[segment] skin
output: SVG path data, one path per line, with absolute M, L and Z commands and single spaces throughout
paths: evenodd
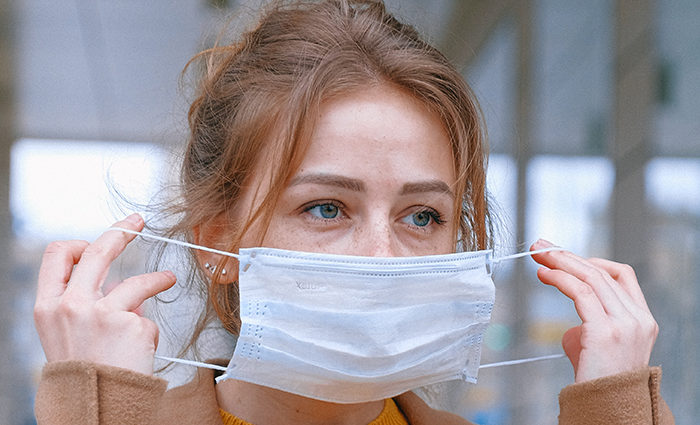
M 563 348 L 574 369 L 576 382 L 582 382 L 647 367 L 653 346 L 658 334 L 658 326 L 649 309 L 632 268 L 627 265 L 596 258 L 585 259 L 567 251 L 554 251 L 532 256 L 542 266 L 536 274 L 543 283 L 554 286 L 573 301 L 582 323 L 566 332 L 562 341 Z M 554 246 L 549 242 L 541 240 L 533 245 L 532 250 Z
M 158 329 L 155 323 L 138 315 L 135 311 L 150 297 L 171 287 L 176 279 L 172 272 L 160 272 L 137 276 L 124 281 L 113 289 L 105 296 L 102 292 L 109 266 L 135 237 L 122 232 L 111 231 L 103 234 L 92 244 L 77 240 L 52 242 L 45 251 L 38 278 L 37 297 L 34 312 L 35 323 L 48 362 L 68 360 L 83 360 L 125 368 L 149 375 L 153 374 L 153 358 L 158 341 Z M 140 231 L 145 224 L 140 216 L 134 214 L 114 225 Z
M 439 119 L 406 94 L 383 86 L 324 102 L 307 156 L 283 193 L 262 245 L 301 251 L 392 257 L 450 253 L 454 251 L 455 235 L 452 186 L 456 178 L 447 136 Z M 175 276 L 168 271 L 129 278 L 104 296 L 101 289 L 110 264 L 135 236 L 118 232 L 107 232 L 91 244 L 83 241 L 54 242 L 47 248 L 40 273 L 35 311 L 36 325 L 49 362 L 80 359 L 130 369 L 150 375 L 158 339 L 157 325 L 133 312 L 147 299 L 175 284 Z M 545 284 L 554 285 L 574 302 L 583 323 L 567 332 L 562 343 L 580 382 L 645 367 L 658 330 L 630 267 L 598 259 L 584 259 L 568 252 L 549 252 L 532 257 L 543 266 L 537 275 Z M 217 385 L 218 405 L 241 419 L 261 425 L 278 423 L 299 424 L 367 424 L 382 411 L 383 401 L 358 404 L 334 404 L 311 399 L 241 381 L 227 380 Z M 261 199 L 253 194 L 266 194 L 264 169 L 252 185 L 241 209 L 246 212 Z M 213 236 L 221 233 L 197 228 L 203 244 L 215 247 L 224 243 Z M 114 225 L 140 231 L 144 221 L 136 214 Z M 252 246 L 261 229 L 252 228 L 243 238 L 242 247 Z M 202 255 L 200 261 L 216 264 L 220 259 Z M 539 241 L 532 249 L 552 246 L 548 242 Z
M 280 199 L 262 245 L 300 251 L 387 257 L 424 255 L 453 252 L 455 233 L 453 211 L 454 194 L 449 189 L 456 180 L 448 138 L 439 120 L 411 98 L 397 91 L 374 90 L 343 97 L 325 103 L 307 154 Z M 383 401 L 358 404 L 335 404 L 306 398 L 242 381 L 228 380 L 217 385 L 217 396 L 221 407 L 241 419 L 261 425 L 278 423 L 305 424 L 366 424 L 378 416 L 383 408 Z M 258 233 L 254 230 L 242 240 L 242 247 L 252 246 Z M 251 185 L 257 187 L 269 179 L 260 178 Z M 261 200 L 248 198 L 246 202 L 255 203 Z M 266 193 L 266 188 L 262 187 L 257 193 Z M 272 400 L 276 409 L 269 409 Z

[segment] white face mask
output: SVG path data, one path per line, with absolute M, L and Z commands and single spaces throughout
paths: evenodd
M 341 403 L 356 403 L 388 398 L 418 387 L 446 380 L 461 379 L 476 383 L 481 354 L 482 334 L 488 324 L 496 291 L 486 266 L 490 252 L 473 252 L 438 256 L 385 258 L 303 253 L 266 248 L 240 249 L 239 274 L 241 330 L 233 357 L 229 363 L 225 377 L 246 381 L 317 399 Z
M 419 257 L 366 257 L 297 252 L 268 248 L 241 249 L 239 255 L 203 248 L 210 251 L 236 257 L 239 261 L 239 274 L 241 330 L 233 356 L 224 374 L 216 380 L 237 379 L 316 399 L 339 403 L 358 403 L 388 398 L 419 387 L 449 380 L 460 379 L 475 383 L 480 365 L 483 332 L 488 325 L 496 291 L 489 271 L 492 263 L 506 259 L 491 259 L 491 250 Z M 196 248 L 202 248 L 181 242 L 165 240 Z

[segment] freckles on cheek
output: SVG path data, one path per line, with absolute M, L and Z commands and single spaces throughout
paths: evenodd
M 273 223 L 269 227 L 262 245 L 268 247 L 291 250 L 303 250 L 305 243 L 309 240 L 309 235 L 301 229 L 298 223 L 293 219 L 289 220 L 281 220 L 281 222 Z
M 428 255 L 447 254 L 454 253 L 455 247 L 450 244 L 445 243 L 436 241 L 431 242 L 425 242 L 417 244 L 415 251 L 415 255 Z
M 316 230 L 305 226 L 302 219 L 301 223 L 295 218 L 288 220 L 282 220 L 275 225 L 271 225 L 266 235 L 263 246 L 281 249 L 306 252 L 332 252 L 340 244 L 347 239 L 345 231 L 339 229 L 335 230 Z

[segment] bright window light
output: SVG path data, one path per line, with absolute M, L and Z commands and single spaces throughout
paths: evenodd
M 647 197 L 653 206 L 659 210 L 670 214 L 687 213 L 694 215 L 700 215 L 700 160 L 693 158 L 656 158 L 648 164 L 645 177 Z
M 609 159 L 601 157 L 574 157 L 538 156 L 530 162 L 528 170 L 528 180 L 527 233 L 528 243 L 543 238 L 583 256 L 598 254 L 600 246 L 593 253 L 591 244 L 601 244 L 605 242 L 594 237 L 595 229 L 599 230 L 605 226 L 605 214 L 614 185 L 614 167 Z
M 517 186 L 517 166 L 512 157 L 502 154 L 491 154 L 489 158 L 487 178 L 487 188 L 491 197 L 492 204 L 491 208 L 497 223 L 495 227 L 499 233 L 496 240 L 497 248 L 504 250 L 504 254 L 514 252 L 518 250 L 518 241 L 513 240 L 516 230 L 515 224 L 516 210 Z
M 115 221 L 134 210 L 134 205 L 147 204 L 162 183 L 161 177 L 167 158 L 163 149 L 151 144 L 124 142 L 97 142 L 54 140 L 20 139 L 12 147 L 10 200 L 14 235 L 21 240 L 43 243 L 59 239 L 80 239 L 93 240 Z M 123 203 L 118 201 L 121 195 L 131 203 L 119 208 Z

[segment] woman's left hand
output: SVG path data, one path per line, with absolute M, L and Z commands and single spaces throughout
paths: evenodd
M 630 266 L 596 258 L 586 259 L 565 251 L 553 251 L 534 255 L 533 259 L 543 266 L 537 272 L 538 277 L 543 283 L 554 286 L 573 301 L 582 323 L 566 332 L 562 341 L 563 348 L 574 368 L 576 382 L 582 382 L 619 373 L 636 370 L 648 366 L 650 356 L 658 331 L 658 326 L 650 311 L 637 281 L 634 271 Z M 552 247 L 551 243 L 541 240 L 531 246 L 533 250 Z

